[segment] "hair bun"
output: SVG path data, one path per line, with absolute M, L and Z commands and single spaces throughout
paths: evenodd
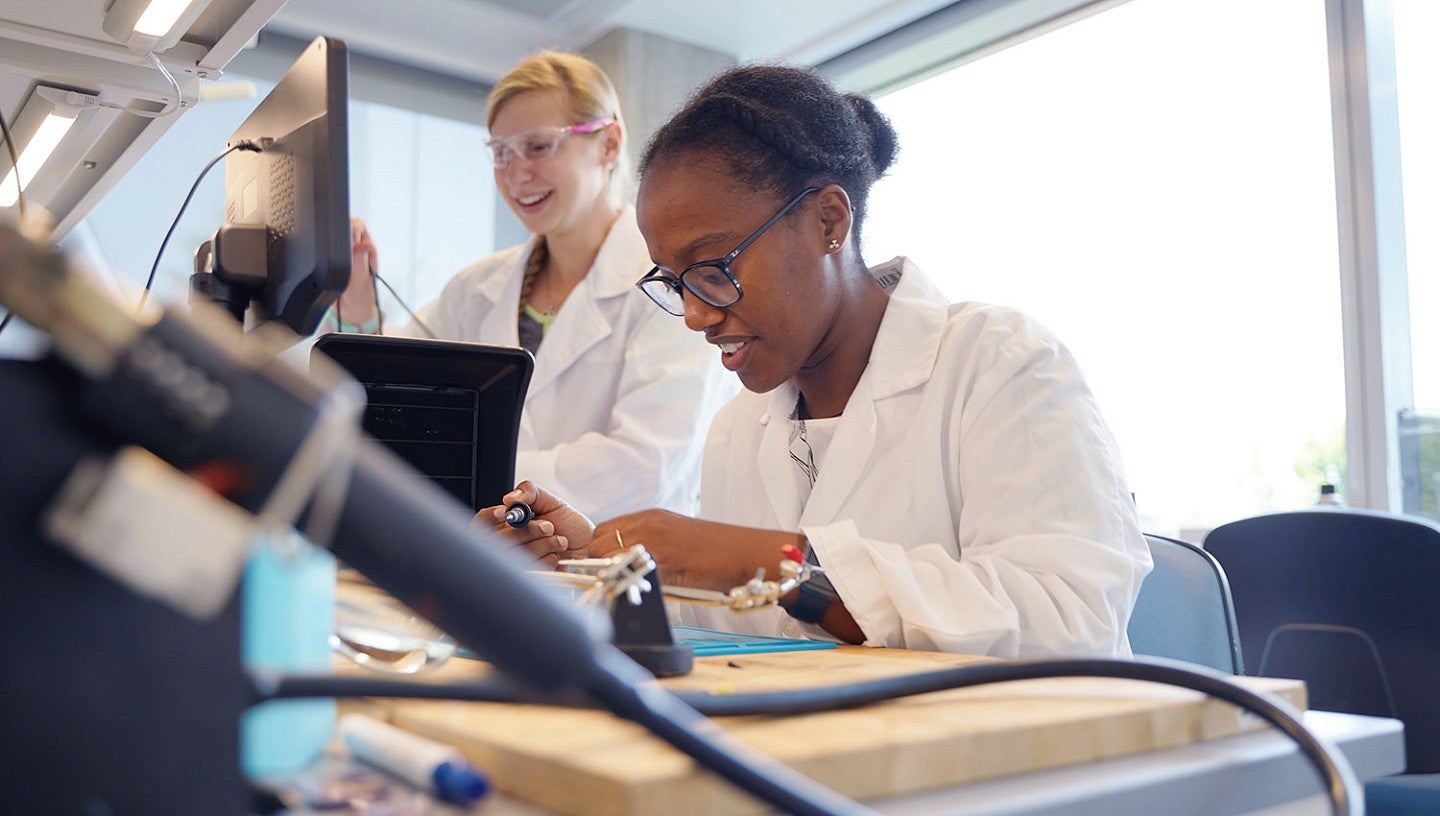
M 869 97 L 853 93 L 844 95 L 867 132 L 871 158 L 876 177 L 883 175 L 895 162 L 898 151 L 898 137 L 890 121 L 875 105 Z

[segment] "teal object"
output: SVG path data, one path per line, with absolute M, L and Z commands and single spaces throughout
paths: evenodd
M 833 642 L 804 639 L 784 638 L 735 633 L 696 627 L 672 626 L 672 634 L 677 645 L 690 646 L 697 657 L 733 655 L 788 651 L 799 651 L 833 649 L 838 645 Z
M 331 670 L 330 636 L 333 630 L 336 563 L 332 555 L 293 533 L 265 536 L 258 542 L 247 566 L 243 584 L 242 649 L 247 669 L 287 673 L 325 673 Z M 300 771 L 320 758 L 334 731 L 336 707 L 333 699 L 298 699 L 266 701 L 246 711 L 241 724 L 241 753 L 243 770 L 254 780 Z
M 800 651 L 834 649 L 838 644 L 833 642 L 774 637 L 736 633 L 697 627 L 672 626 L 672 636 L 676 645 L 692 647 L 695 657 L 735 655 L 788 651 Z M 474 659 L 483 659 L 468 648 L 462 648 L 457 651 L 457 656 Z

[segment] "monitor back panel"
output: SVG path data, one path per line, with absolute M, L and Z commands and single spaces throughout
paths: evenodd
M 341 365 L 364 386 L 367 398 L 363 429 L 398 454 L 420 472 L 473 510 L 496 504 L 514 485 L 514 464 L 521 412 L 534 361 L 525 349 L 471 343 L 347 334 L 326 334 L 316 341 L 311 356 L 323 353 Z
M 468 506 L 476 507 L 480 500 L 477 476 L 477 450 L 485 443 L 480 437 L 479 392 L 473 389 L 377 384 L 369 384 L 364 387 L 368 398 L 363 430 L 393 450 L 422 473 Z

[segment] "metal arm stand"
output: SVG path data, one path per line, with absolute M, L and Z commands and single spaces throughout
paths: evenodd
M 687 674 L 693 667 L 693 648 L 675 645 L 664 606 L 664 595 L 685 603 L 726 606 L 739 614 L 777 604 L 782 596 L 821 572 L 820 566 L 806 562 L 802 553 L 789 544 L 781 548 L 780 581 L 766 580 L 763 568 L 750 580 L 725 592 L 685 587 L 662 588 L 655 562 L 642 545 L 634 545 L 610 557 L 561 560 L 562 573 L 542 572 L 541 576 L 577 580 L 589 587 L 579 602 L 606 602 L 610 604 L 615 645 L 658 677 Z

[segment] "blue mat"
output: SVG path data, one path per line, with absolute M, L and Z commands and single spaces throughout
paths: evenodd
M 673 626 L 672 633 L 677 645 L 693 647 L 695 657 L 787 651 L 833 649 L 837 644 L 832 642 L 801 639 L 770 637 L 683 626 Z
M 677 645 L 691 647 L 695 657 L 764 653 L 771 652 L 834 649 L 837 643 L 804 639 L 781 638 L 729 632 L 695 627 L 672 626 L 672 636 Z M 478 655 L 466 648 L 462 647 L 457 650 L 456 655 L 463 658 L 480 659 Z

